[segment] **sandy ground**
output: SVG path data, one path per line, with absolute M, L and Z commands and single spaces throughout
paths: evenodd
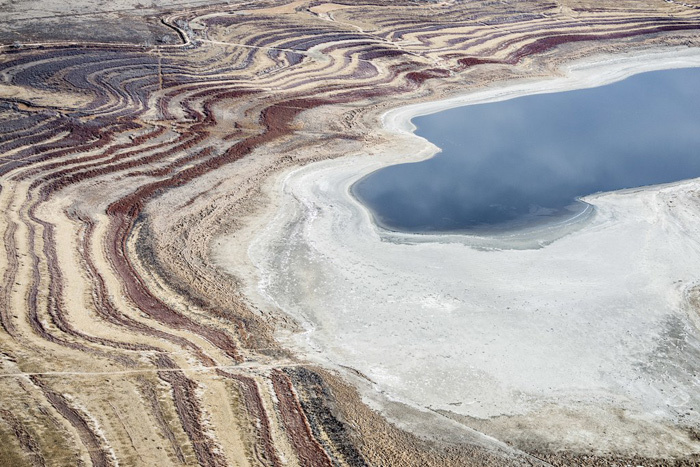
M 405 466 L 602 465 L 686 465 L 700 458 L 662 456 L 692 451 L 684 426 L 697 421 L 680 400 L 676 411 L 663 402 L 668 387 L 689 388 L 686 367 L 698 368 L 692 330 L 677 309 L 698 310 L 700 293 L 690 288 L 693 241 L 661 242 L 642 261 L 631 244 L 612 252 L 642 263 L 639 274 L 600 279 L 598 248 L 564 248 L 618 225 L 599 217 L 549 233 L 550 239 L 576 231 L 540 250 L 478 251 L 452 239 L 413 246 L 414 239 L 381 238 L 361 210 L 335 186 L 409 153 L 428 158 L 434 148 L 398 127 L 379 123 L 389 109 L 510 85 L 516 77 L 536 87 L 543 78 L 562 74 L 559 64 L 604 53 L 674 47 L 673 52 L 700 47 L 700 11 L 691 6 L 650 0 L 584 0 L 481 2 L 350 1 L 349 8 L 314 2 L 119 1 L 100 4 L 59 0 L 0 1 L 0 295 L 0 465 Z M 590 303 L 606 303 L 601 320 L 616 321 L 610 313 L 650 297 L 632 326 L 638 355 L 615 326 L 590 325 L 610 338 L 588 339 L 569 330 L 572 346 L 562 344 L 564 311 L 583 321 L 589 310 L 566 294 L 573 278 L 537 275 L 544 266 L 575 271 L 589 281 Z M 543 368 L 519 352 L 528 342 L 483 339 L 497 315 L 501 334 L 520 337 L 524 325 L 540 356 L 565 364 L 578 347 L 584 355 L 567 383 L 563 370 Z M 602 430 L 630 433 L 628 417 L 646 430 L 610 448 L 613 457 L 593 455 L 608 448 L 594 444 Z M 689 220 L 653 195 L 645 209 L 659 208 L 659 225 L 680 233 Z M 275 244 L 282 231 L 272 225 L 251 250 L 251 242 L 285 205 L 293 230 Z M 685 259 L 649 278 L 653 264 L 664 265 L 662 246 L 675 255 L 687 247 Z M 298 170 L 283 187 L 275 181 L 305 164 L 335 158 L 340 161 Z M 557 422 L 573 441 L 548 443 Z M 643 229 L 629 240 L 662 237 L 643 221 Z M 527 368 L 551 380 L 552 390 L 524 375 Z M 551 253 L 558 249 L 578 266 L 562 265 Z M 607 354 L 591 344 L 599 341 L 620 344 Z M 609 410 L 594 421 L 594 410 L 622 407 L 612 422 Z M 613 386 L 641 374 L 635 389 Z M 266 300 L 287 288 L 279 300 L 286 313 Z M 659 363 L 644 354 L 659 343 Z M 595 373 L 596 362 L 621 374 Z M 540 278 L 553 294 L 537 296 Z M 487 356 L 513 357 L 490 366 Z M 679 185 L 677 204 L 691 196 Z M 622 219 L 628 211 L 615 204 L 614 214 Z M 635 354 L 646 366 L 630 367 Z M 495 298 L 487 281 L 503 290 Z M 629 359 L 618 367 L 607 359 Z M 343 361 L 361 371 L 340 369 Z M 529 246 L 527 238 L 507 242 Z M 670 365 L 680 352 L 686 361 Z M 642 443 L 665 430 L 653 444 Z M 625 456 L 636 441 L 641 449 Z M 574 387 L 588 396 L 575 399 Z M 655 291 L 667 291 L 668 304 Z M 446 344 L 461 335 L 460 346 Z
M 527 233 L 514 239 L 486 239 L 461 236 L 415 236 L 385 232 L 373 225 L 367 211 L 349 196 L 349 186 L 365 174 L 387 164 L 428 157 L 437 149 L 430 143 L 410 134 L 412 117 L 460 105 L 505 99 L 516 96 L 601 85 L 647 70 L 700 65 L 700 50 L 684 49 L 599 57 L 559 67 L 560 78 L 507 82 L 445 101 L 401 107 L 383 115 L 384 131 L 393 138 L 387 145 L 337 160 L 320 162 L 283 173 L 269 188 L 272 209 L 248 233 L 251 270 L 226 259 L 241 252 L 240 236 L 220 239 L 217 261 L 248 281 L 248 294 L 260 308 L 279 307 L 300 325 L 296 331 L 279 331 L 279 337 L 312 361 L 335 369 L 349 367 L 365 375 L 364 396 L 402 426 L 419 430 L 425 426 L 390 409 L 396 400 L 433 417 L 436 413 L 520 447 L 540 442 L 559 450 L 653 456 L 677 456 L 700 452 L 700 445 L 685 429 L 700 424 L 697 366 L 700 356 L 697 312 L 688 305 L 688 296 L 698 283 L 697 265 L 699 261 L 697 180 L 585 197 L 596 208 L 593 215 L 565 229 Z

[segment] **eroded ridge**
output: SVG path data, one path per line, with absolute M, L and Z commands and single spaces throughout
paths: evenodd
M 123 39 L 101 40 L 97 30 L 90 41 L 51 40 L 51 31 L 37 31 L 34 43 L 6 43 L 0 57 L 0 221 L 4 252 L 0 257 L 0 437 L 0 465 L 20 465 L 469 465 L 536 464 L 583 462 L 578 453 L 534 455 L 496 443 L 492 446 L 426 441 L 393 426 L 363 404 L 355 391 L 340 376 L 302 363 L 275 342 L 272 330 L 294 325 L 275 310 L 255 310 L 243 294 L 240 282 L 213 265 L 208 255 L 214 237 L 234 233 L 265 204 L 259 186 L 270 175 L 293 165 L 343 154 L 371 144 L 378 111 L 408 101 L 432 98 L 514 77 L 546 75 L 557 50 L 568 49 L 569 56 L 649 44 L 697 44 L 700 11 L 681 2 L 613 2 L 541 1 L 416 3 L 378 1 L 335 3 L 301 2 L 200 6 L 178 12 L 149 11 L 148 19 L 170 34 L 154 45 L 132 39 L 144 17 L 128 17 L 137 28 Z M 587 455 L 586 464 L 606 464 L 611 458 Z M 87 12 L 90 18 L 103 16 L 108 25 L 113 12 Z

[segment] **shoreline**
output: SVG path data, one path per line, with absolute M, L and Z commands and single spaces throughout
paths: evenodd
M 500 85 L 495 84 L 483 90 L 473 91 L 458 96 L 431 102 L 412 104 L 389 110 L 381 115 L 382 129 L 399 136 L 409 136 L 430 146 L 430 150 L 418 156 L 405 155 L 403 160 L 392 162 L 365 173 L 349 185 L 347 192 L 352 201 L 368 211 L 377 232 L 383 240 L 401 243 L 446 242 L 459 242 L 476 248 L 505 249 L 540 248 L 585 226 L 595 216 L 595 206 L 585 201 L 598 194 L 594 193 L 576 198 L 572 201 L 586 205 L 572 216 L 561 216 L 555 219 L 511 229 L 506 227 L 501 231 L 463 231 L 409 232 L 392 229 L 377 221 L 373 213 L 353 194 L 353 186 L 365 177 L 386 166 L 408 162 L 416 162 L 432 158 L 440 152 L 440 148 L 414 133 L 416 126 L 411 122 L 414 118 L 432 114 L 458 107 L 496 102 L 532 95 L 562 92 L 602 86 L 623 80 L 637 74 L 663 70 L 700 67 L 700 54 L 697 50 L 678 48 L 678 52 L 672 52 L 665 49 L 649 49 L 640 54 L 627 52 L 616 55 L 604 55 L 565 63 L 557 69 L 563 74 L 555 77 L 531 80 L 517 80 Z M 667 184 L 649 185 L 656 187 Z M 669 184 L 685 182 L 681 180 Z M 602 73 L 595 75 L 599 69 Z
M 288 188 L 290 179 L 306 176 L 316 169 L 321 172 L 331 170 L 334 165 L 350 167 L 356 171 L 351 178 L 356 180 L 371 170 L 376 170 L 378 164 L 387 165 L 395 161 L 408 162 L 407 158 L 400 151 L 400 142 L 415 148 L 417 138 L 422 141 L 421 148 L 411 160 L 417 160 L 435 155 L 436 149 L 432 144 L 412 134 L 410 118 L 464 104 L 465 100 L 473 99 L 485 103 L 487 99 L 500 100 L 506 97 L 515 97 L 513 93 L 525 90 L 543 92 L 541 83 L 557 83 L 556 91 L 552 91 L 553 87 L 547 87 L 548 92 L 562 91 L 566 83 L 572 83 L 563 76 L 546 80 L 534 80 L 528 83 L 516 82 L 504 89 L 498 86 L 486 90 L 469 93 L 468 95 L 444 100 L 437 103 L 417 104 L 402 107 L 384 112 L 381 119 L 386 127 L 380 131 L 387 131 L 395 137 L 394 146 L 395 152 L 384 157 L 379 163 L 376 156 L 346 156 L 336 160 L 324 161 L 293 169 L 275 177 L 275 182 L 267 182 L 273 193 L 276 187 L 284 186 Z M 297 354 L 314 363 L 342 372 L 346 379 L 355 379 L 354 384 L 361 388 L 365 401 L 403 428 L 420 433 L 441 423 L 447 431 L 438 437 L 450 439 L 454 436 L 453 429 L 464 428 L 463 424 L 454 425 L 452 430 L 445 428 L 446 420 L 443 415 L 438 415 L 401 397 L 390 393 L 382 395 L 378 393 L 387 389 L 370 378 L 371 383 L 352 376 L 350 372 L 342 370 L 343 366 L 353 366 L 341 361 L 332 361 L 318 354 L 321 350 L 311 343 L 312 335 L 317 332 L 319 324 L 313 324 L 314 318 L 288 310 L 284 311 L 302 323 L 303 332 L 285 331 L 280 335 L 279 329 L 277 334 L 285 346 L 294 348 Z M 591 61 L 569 63 L 558 69 L 583 70 L 578 82 L 591 86 L 595 83 L 612 82 L 634 74 L 632 69 L 639 60 L 644 64 L 644 72 L 665 68 L 657 62 L 650 64 L 649 57 L 666 57 L 673 68 L 681 67 L 674 51 L 665 50 L 660 53 L 647 50 L 640 54 L 626 54 L 621 58 L 616 56 L 606 57 L 602 62 L 599 57 Z M 418 420 L 413 416 L 408 417 L 412 421 L 400 420 L 407 415 L 404 407 L 400 407 L 408 402 L 414 409 L 429 415 L 425 418 L 438 417 L 432 421 Z M 651 192 L 693 183 L 686 181 L 666 185 L 631 189 L 637 191 Z M 253 241 L 248 249 L 250 255 L 263 257 L 265 248 L 260 246 L 261 239 Z M 272 223 L 268 224 L 260 237 L 269 236 L 276 226 L 289 224 L 289 219 L 283 220 L 278 218 Z M 386 240 L 387 236 L 373 225 L 374 233 L 364 232 L 376 240 Z M 369 213 L 361 207 L 357 222 L 365 224 L 370 217 Z M 700 50 L 690 49 L 688 55 L 695 59 L 696 66 L 700 66 Z M 348 188 L 353 182 L 345 177 L 342 190 L 347 195 Z M 613 195 L 620 192 L 590 195 L 584 199 L 590 199 Z M 601 69 L 607 69 L 608 73 L 602 78 L 592 74 Z M 276 205 L 283 200 L 279 196 L 273 194 L 271 206 Z M 252 293 L 250 289 L 246 295 L 250 297 L 264 292 L 265 285 L 259 285 L 264 288 Z M 359 161 L 367 162 L 361 172 L 357 171 Z M 288 213 L 293 212 L 288 205 L 279 208 Z M 265 270 L 258 261 L 255 267 L 261 272 Z M 274 307 L 285 309 L 285 305 L 277 302 Z M 273 210 L 268 208 L 266 216 L 270 217 Z M 268 305 L 259 303 L 254 299 L 261 309 Z M 398 402 L 387 404 L 387 398 Z M 621 62 L 624 66 L 621 70 L 616 68 Z M 363 374 L 362 368 L 352 367 Z M 218 262 L 221 266 L 221 255 Z M 339 180 L 331 180 L 331 184 Z
M 633 75 L 653 71 L 700 66 L 700 50 L 688 47 L 674 47 L 671 51 L 666 47 L 653 47 L 640 51 L 624 52 L 613 54 L 601 54 L 566 62 L 556 67 L 558 71 L 565 74 L 542 79 L 517 79 L 511 82 L 495 83 L 484 89 L 468 92 L 457 96 L 430 102 L 411 104 L 388 110 L 381 115 L 382 125 L 386 130 L 400 134 L 412 134 L 416 127 L 410 122 L 413 118 L 431 114 L 457 107 L 501 101 L 523 96 L 530 95 L 596 87 L 622 80 Z M 593 74 L 598 70 L 609 71 L 607 75 L 597 77 Z M 540 88 L 543 83 L 551 84 L 546 88 Z M 652 62 L 651 59 L 664 60 L 661 62 Z M 688 65 L 689 60 L 696 65 Z

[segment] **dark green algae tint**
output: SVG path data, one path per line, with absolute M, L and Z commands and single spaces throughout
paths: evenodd
M 440 147 L 442 152 L 427 161 L 389 166 L 366 176 L 352 187 L 353 194 L 370 209 L 379 224 L 391 230 L 408 232 L 493 231 L 513 229 L 573 217 L 586 207 L 576 198 L 594 193 L 670 182 L 700 177 L 700 67 L 643 73 L 619 82 L 596 88 L 522 97 L 506 101 L 461 107 L 413 119 L 418 134 Z

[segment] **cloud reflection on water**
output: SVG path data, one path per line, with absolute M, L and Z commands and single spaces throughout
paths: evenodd
M 414 232 L 464 230 L 486 225 L 495 227 L 525 218 L 538 206 L 559 214 L 578 197 L 597 192 L 676 181 L 700 176 L 700 68 L 651 72 L 637 75 L 620 82 L 597 88 L 522 97 L 502 102 L 461 107 L 414 119 L 419 134 L 442 148 L 442 152 L 430 160 L 387 167 L 371 174 L 354 186 L 355 195 L 368 205 L 382 223 L 392 229 Z

